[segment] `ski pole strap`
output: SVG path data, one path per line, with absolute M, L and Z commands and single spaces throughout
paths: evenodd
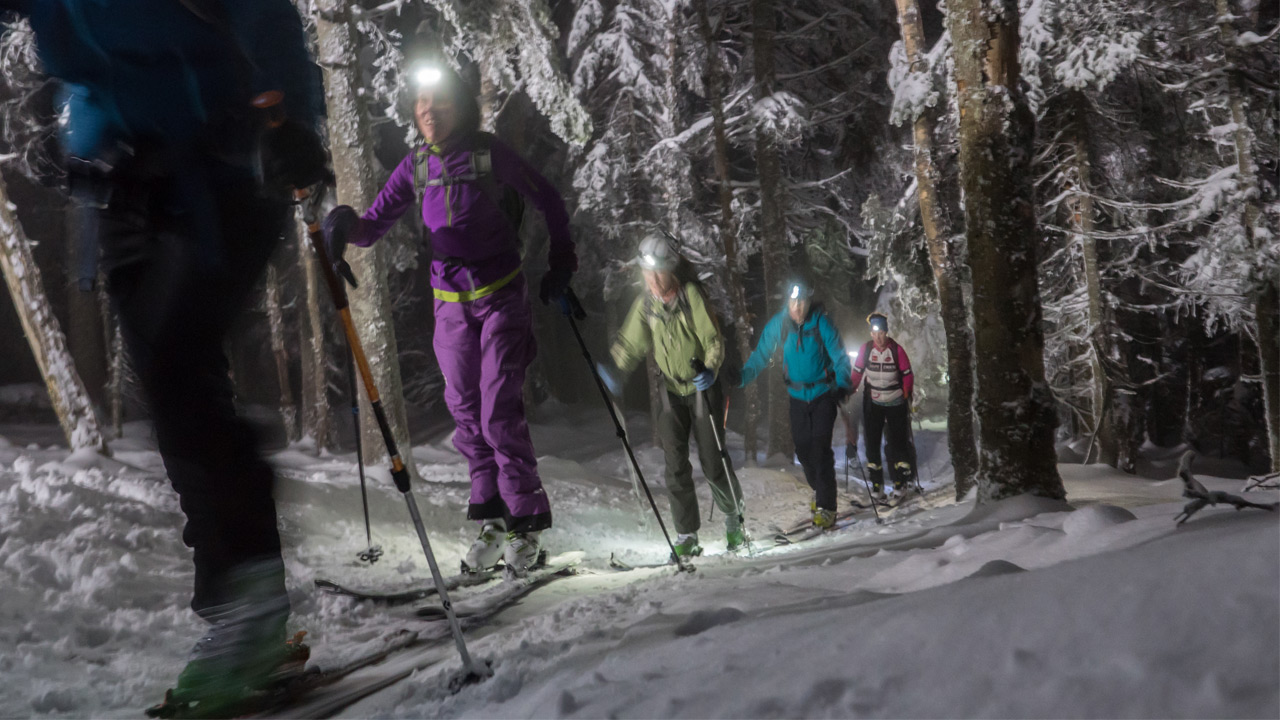
M 503 288 L 516 278 L 522 271 L 522 267 L 517 267 L 514 271 L 502 278 L 491 283 L 472 290 L 456 292 L 433 288 L 433 294 L 435 299 L 447 302 L 468 302 L 486 297 Z

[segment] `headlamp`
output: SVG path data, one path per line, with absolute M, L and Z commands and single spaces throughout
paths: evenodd
M 886 326 L 882 323 L 877 322 L 870 325 L 872 332 L 886 332 Z
M 797 285 L 793 285 L 790 294 L 790 298 L 794 300 L 799 299 L 800 295 L 800 287 Z
M 418 68 L 414 74 L 415 81 L 420 89 L 433 87 L 439 84 L 443 77 L 443 73 L 438 67 L 427 65 Z
M 642 266 L 647 269 L 653 269 L 657 267 L 658 262 L 654 255 L 650 254 L 644 254 L 641 259 Z

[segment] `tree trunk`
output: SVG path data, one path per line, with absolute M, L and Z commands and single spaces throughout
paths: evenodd
M 327 342 L 326 335 L 328 324 L 322 304 L 333 304 L 327 292 L 314 251 L 305 240 L 306 230 L 299 214 L 296 224 L 299 240 L 297 245 L 304 285 L 304 307 L 299 310 L 307 315 L 299 321 L 301 380 L 301 405 L 302 435 L 312 438 L 317 452 L 335 449 L 334 405 L 330 404 Z
M 973 419 L 973 369 L 972 338 L 963 291 L 959 251 L 951 239 L 954 233 L 937 191 L 939 174 L 933 155 L 934 118 L 925 110 L 913 121 L 914 155 L 918 200 L 941 310 L 941 318 L 947 345 L 948 375 L 948 444 L 955 475 L 956 499 L 962 499 L 972 488 L 978 468 Z M 917 0 L 897 0 L 902 38 L 908 62 L 913 72 L 923 71 L 924 34 Z
M 1055 498 L 1066 497 L 1057 469 L 1053 438 L 1056 416 L 1054 401 L 1044 378 L 1042 311 L 1038 288 L 1035 244 L 1038 234 L 1030 173 L 1034 120 L 1019 89 L 1017 0 L 950 0 L 947 21 L 952 38 L 959 113 L 960 173 L 964 199 L 969 268 L 972 275 L 975 355 L 983 360 L 976 364 L 976 415 L 979 426 L 978 502 L 988 502 L 1023 493 Z
M 126 364 L 122 332 L 118 319 L 112 314 L 110 326 L 110 368 L 108 384 L 108 393 L 112 431 L 115 438 L 123 437 L 123 422 L 124 418 L 123 401 L 123 390 L 125 382 Z
M 337 184 L 337 203 L 366 209 L 376 197 L 378 190 L 374 177 L 369 124 L 361 92 L 358 37 L 352 24 L 348 0 L 320 0 L 317 5 L 316 23 L 321 65 L 324 69 L 330 147 Z M 412 460 L 387 278 L 388 268 L 380 245 L 365 249 L 351 247 L 347 257 L 360 286 L 348 291 L 352 317 L 401 456 L 413 477 L 417 477 L 416 467 Z M 360 410 L 363 453 L 367 464 L 383 463 L 389 457 L 366 393 L 360 393 Z
M 700 31 L 708 54 L 708 62 L 704 73 L 707 95 L 713 119 L 714 157 L 720 218 L 720 237 L 726 263 L 726 287 L 734 315 L 733 320 L 739 355 L 743 362 L 751 355 L 752 325 L 744 289 L 745 283 L 738 268 L 737 229 L 732 210 L 732 194 L 728 155 L 727 127 L 724 108 L 725 82 L 718 47 L 707 10 L 707 0 L 698 0 L 696 6 Z M 753 384 L 744 390 L 745 408 L 743 433 L 746 462 L 753 466 L 757 465 L 757 444 L 756 431 L 760 410 L 758 385 Z
M 297 417 L 297 408 L 293 398 L 289 369 L 289 355 L 284 343 L 285 329 L 280 301 L 280 291 L 278 275 L 275 264 L 268 265 L 265 283 L 264 303 L 269 321 L 271 346 L 275 360 L 277 375 L 277 382 L 280 393 L 280 411 L 287 441 L 291 444 L 299 439 Z
M 1087 311 L 1087 350 L 1091 377 L 1090 382 L 1091 437 L 1085 459 L 1086 464 L 1095 461 L 1118 468 L 1120 451 L 1114 415 L 1124 410 L 1113 404 L 1112 390 L 1103 362 L 1109 350 L 1104 324 L 1104 314 L 1095 231 L 1096 210 L 1092 195 L 1092 179 L 1087 120 L 1087 99 L 1078 91 L 1075 95 L 1070 131 L 1072 146 L 1072 166 L 1075 173 L 1075 195 L 1073 200 L 1072 221 L 1081 249 Z
M 1260 366 L 1263 379 L 1263 391 L 1271 468 L 1271 472 L 1280 472 L 1280 293 L 1276 281 L 1265 282 L 1259 295 L 1255 311 L 1257 326 L 1257 341 L 1260 357 Z
M 773 294 L 781 289 L 788 276 L 784 210 L 780 153 L 773 137 L 758 128 L 755 133 L 756 158 L 761 208 L 760 230 L 766 299 L 766 304 L 772 302 Z M 751 0 L 751 15 L 753 67 L 757 103 L 772 96 L 775 82 L 774 45 L 776 29 L 775 5 L 773 0 Z M 789 402 L 782 370 L 768 373 L 767 405 L 768 411 L 768 455 L 782 454 L 789 459 L 795 454 L 789 430 Z
M 1245 199 L 1242 222 L 1247 246 L 1261 257 L 1261 244 L 1266 239 L 1255 231 L 1262 215 L 1256 201 L 1260 196 L 1253 145 L 1254 133 L 1249 124 L 1237 59 L 1241 51 L 1237 43 L 1238 31 L 1232 23 L 1234 16 L 1230 0 L 1216 0 L 1215 5 L 1219 35 L 1226 61 L 1228 100 L 1234 131 L 1233 135 L 1240 193 Z M 1254 302 L 1255 331 L 1263 380 L 1263 391 L 1271 469 L 1280 473 L 1280 346 L 1280 332 L 1277 327 L 1277 279 L 1258 272 L 1249 291 Z
M 29 243 L 2 180 L 0 180 L 0 263 L 15 309 L 44 380 L 54 409 L 72 450 L 92 449 L 104 454 L 109 454 L 88 394 L 67 348 L 66 340 L 46 296 L 39 269 L 35 263 Z
M 95 290 L 81 289 L 78 284 L 78 270 L 81 266 L 81 254 L 84 249 L 78 239 L 82 235 L 83 211 L 73 202 L 67 204 L 66 265 L 72 276 L 72 281 L 67 284 L 67 342 L 76 367 L 89 393 L 92 402 L 100 408 L 105 407 L 105 394 L 108 378 L 108 350 L 99 293 Z M 97 212 L 92 208 L 86 208 L 91 212 Z

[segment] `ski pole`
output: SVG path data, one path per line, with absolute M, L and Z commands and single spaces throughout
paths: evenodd
M 611 402 L 606 388 L 575 320 L 585 318 L 585 313 L 571 288 L 566 290 L 567 297 L 574 310 L 566 316 L 607 408 L 615 427 L 616 435 L 621 441 L 641 487 L 644 491 L 671 552 L 671 557 L 680 571 L 695 571 L 694 565 L 684 562 L 676 552 L 650 489 L 643 475 L 626 433 Z
M 924 491 L 919 479 L 919 467 L 918 454 L 914 439 L 914 430 L 912 425 L 914 418 L 914 412 L 908 399 L 908 410 L 909 414 L 908 423 L 909 437 L 912 459 L 913 478 L 917 489 L 923 498 Z
M 742 501 L 736 489 L 737 479 L 730 459 L 719 430 L 715 424 L 715 419 L 713 413 L 706 410 L 711 406 L 704 391 L 698 389 L 699 402 L 704 411 L 711 426 L 713 436 L 723 465 L 726 472 L 726 476 L 733 499 L 739 527 L 745 531 L 745 525 Z M 696 374 L 700 374 L 707 369 L 704 363 L 698 358 L 692 358 L 691 365 Z
M 477 682 L 491 676 L 492 672 L 487 665 L 477 665 L 468 652 L 459 622 L 427 536 L 411 486 L 410 475 L 399 454 L 368 363 L 354 326 L 345 289 L 335 272 L 327 252 L 320 228 L 319 211 L 326 187 L 321 184 L 309 189 L 295 191 L 295 198 L 302 203 L 303 215 L 309 238 L 342 324 L 355 364 L 358 369 L 391 462 L 391 474 L 397 488 L 402 494 L 427 561 L 461 659 L 465 673 L 460 679 L 461 684 Z
M 873 494 L 866 471 L 857 452 L 856 437 L 853 433 L 849 419 L 852 413 L 846 413 L 844 418 L 847 440 L 852 438 L 853 456 L 854 461 L 858 463 L 859 467 L 859 472 L 862 478 L 868 497 L 869 503 L 872 507 L 876 523 L 881 525 L 882 521 L 878 511 L 878 504 Z M 848 471 L 848 456 L 846 459 L 846 474 Z
M 359 420 L 359 411 L 357 389 L 355 378 L 355 367 L 353 354 L 348 352 L 348 375 L 354 431 L 355 445 L 361 492 L 364 522 L 366 530 L 366 549 L 358 553 L 358 558 L 363 562 L 374 564 L 383 554 L 382 547 L 372 544 L 366 483 L 362 451 L 362 441 Z

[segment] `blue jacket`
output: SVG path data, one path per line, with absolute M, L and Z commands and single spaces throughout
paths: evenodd
M 838 387 L 850 389 L 851 366 L 838 331 L 830 321 L 821 305 L 814 305 L 802 325 L 798 326 L 790 317 L 786 308 L 775 315 L 764 328 L 756 348 L 743 368 L 741 382 L 743 386 L 753 381 L 768 364 L 778 348 L 782 344 L 784 369 L 789 394 L 798 400 L 811 401 Z
M 213 144 L 234 163 L 235 155 L 251 152 L 253 143 L 251 98 L 267 90 L 283 91 L 286 115 L 314 127 L 323 107 L 318 73 L 307 52 L 301 20 L 288 0 L 0 0 L 0 8 L 14 9 L 28 15 L 37 39 L 38 53 L 46 71 L 66 83 L 63 96 L 69 117 L 63 128 L 63 145 L 69 155 L 88 160 L 109 159 L 119 142 L 151 141 L 178 155 Z M 222 15 L 221 19 L 201 19 L 188 4 L 199 10 Z

